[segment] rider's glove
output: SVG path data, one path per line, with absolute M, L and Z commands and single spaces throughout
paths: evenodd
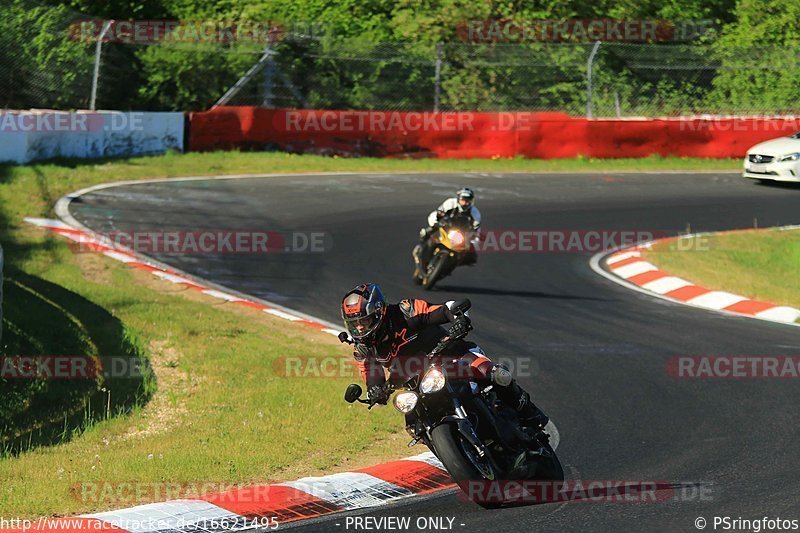
M 437 220 L 440 220 L 445 217 L 446 212 L 439 210 L 437 210 L 436 216 Z
M 447 335 L 451 338 L 461 338 L 467 335 L 468 332 L 473 329 L 471 325 L 471 319 L 465 315 L 459 315 L 453 323 Z
M 368 397 L 370 402 L 379 404 L 386 405 L 388 401 L 388 394 L 382 385 L 374 385 L 368 389 Z
M 368 346 L 362 343 L 356 343 L 354 349 L 354 358 L 358 361 L 363 361 L 368 358 L 377 356 L 377 351 L 374 346 Z

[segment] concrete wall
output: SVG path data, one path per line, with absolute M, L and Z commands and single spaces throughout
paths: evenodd
M 0 112 L 0 162 L 24 163 L 58 157 L 89 158 L 159 154 L 171 149 L 182 151 L 184 140 L 184 113 L 128 112 L 105 111 L 93 112 L 84 111 L 70 112 L 33 110 Z

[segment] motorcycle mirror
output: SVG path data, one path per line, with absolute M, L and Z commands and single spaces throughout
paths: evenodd
M 340 332 L 338 336 L 338 340 L 339 339 L 341 343 L 350 343 L 349 335 L 345 332 Z
M 344 398 L 346 402 L 350 403 L 354 403 L 359 399 L 363 392 L 361 387 L 357 384 L 352 384 L 347 387 Z
M 451 310 L 455 314 L 461 314 L 467 311 L 471 308 L 471 302 L 468 298 L 464 298 L 455 302 Z

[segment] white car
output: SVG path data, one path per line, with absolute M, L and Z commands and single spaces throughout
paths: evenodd
M 745 158 L 743 176 L 752 179 L 796 182 L 800 182 L 800 131 L 792 136 L 775 139 L 760 143 L 750 148 Z

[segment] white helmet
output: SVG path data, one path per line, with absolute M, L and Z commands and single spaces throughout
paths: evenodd
M 474 202 L 475 198 L 475 195 L 472 189 L 465 187 L 458 191 L 456 196 L 458 201 L 458 207 L 460 212 L 465 212 L 469 210 Z

